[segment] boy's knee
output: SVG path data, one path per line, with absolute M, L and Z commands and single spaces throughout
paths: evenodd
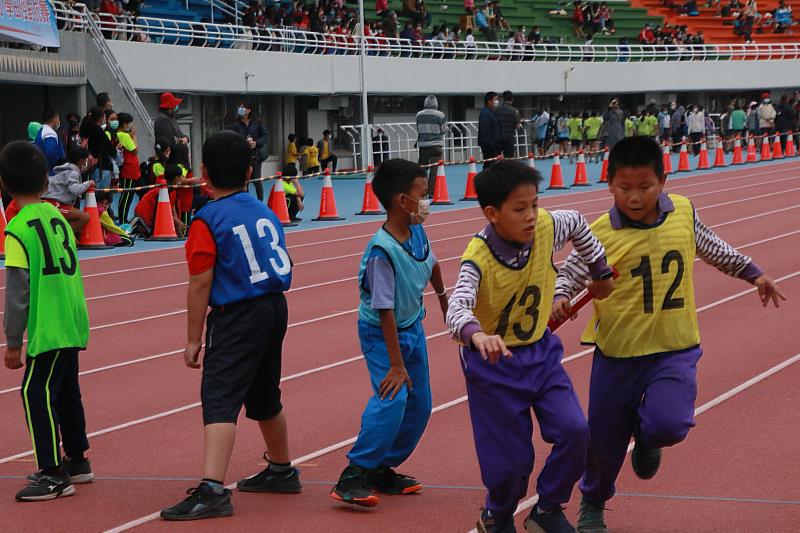
M 683 420 L 673 419 L 665 419 L 667 420 L 653 421 L 648 424 L 644 424 L 640 430 L 640 438 L 643 437 L 648 447 L 668 447 L 679 443 L 685 440 L 690 430 L 694 424 Z

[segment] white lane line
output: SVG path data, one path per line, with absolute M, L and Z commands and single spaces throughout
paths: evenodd
M 710 401 L 695 409 L 695 416 L 699 415 L 718 405 L 761 382 L 784 369 L 800 361 L 800 354 L 796 354 L 788 359 L 755 376 L 749 380 L 733 388 Z M 520 502 L 514 514 L 518 514 L 532 508 L 538 501 L 538 493 L 530 498 Z M 633 450 L 634 443 L 628 445 L 628 454 Z M 473 529 L 468 533 L 477 533 L 477 529 Z

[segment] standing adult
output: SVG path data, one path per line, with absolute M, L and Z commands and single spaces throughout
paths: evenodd
M 114 174 L 115 160 L 117 156 L 117 149 L 105 132 L 106 124 L 106 117 L 104 112 L 99 106 L 90 109 L 84 118 L 79 131 L 82 139 L 86 139 L 89 151 L 97 163 L 90 176 L 95 182 L 98 188 L 103 189 L 110 187 Z
M 783 95 L 776 109 L 777 113 L 775 121 L 775 126 L 776 134 L 780 135 L 781 149 L 785 152 L 788 136 L 792 131 L 797 121 L 798 115 L 795 109 L 795 102 L 789 99 L 789 95 Z
M 500 132 L 500 128 L 496 112 L 500 105 L 499 96 L 496 92 L 487 92 L 484 98 L 484 107 L 481 111 L 479 116 L 478 133 L 478 143 L 482 152 L 484 162 L 483 167 L 484 171 L 494 163 L 493 159 L 502 153 L 502 146 Z
M 53 176 L 53 169 L 65 159 L 65 150 L 56 131 L 60 126 L 60 117 L 58 111 L 52 108 L 46 108 L 43 113 L 41 129 L 37 133 L 34 143 L 46 156 L 49 174 Z
M 256 195 L 259 201 L 263 201 L 264 195 L 263 183 L 260 179 L 262 170 L 262 162 L 267 159 L 269 154 L 268 147 L 268 131 L 258 119 L 253 118 L 253 107 L 250 102 L 244 101 L 237 107 L 237 117 L 235 122 L 231 125 L 229 129 L 240 134 L 247 139 L 251 150 L 251 162 L 253 170 L 251 177 L 251 181 L 255 189 Z
M 615 98 L 610 103 L 602 118 L 602 123 L 600 135 L 602 146 L 611 149 L 614 145 L 625 137 L 625 121 L 623 112 L 619 107 L 619 100 Z
M 324 130 L 322 139 L 316 144 L 319 151 L 320 163 L 323 170 L 327 168 L 330 163 L 332 172 L 337 172 L 338 157 L 334 154 L 331 139 L 331 131 L 327 129 Z
M 698 106 L 693 106 L 687 117 L 687 128 L 692 144 L 692 149 L 695 156 L 699 155 L 701 141 L 704 136 L 706 131 L 705 116 Z
M 175 97 L 172 92 L 167 92 L 160 95 L 159 116 L 155 119 L 154 126 L 154 137 L 168 139 L 175 144 L 189 144 L 189 136 L 183 133 L 175 118 L 176 113 L 183 99 Z
M 768 136 L 771 135 L 775 127 L 775 121 L 777 113 L 768 94 L 765 94 L 761 104 L 758 108 L 759 130 L 759 134 L 763 136 Z M 764 141 L 769 142 L 768 138 L 764 137 Z
M 683 138 L 686 134 L 686 111 L 684 106 L 677 106 L 673 114 L 671 119 L 673 151 L 677 153 L 680 149 L 680 144 Z
M 497 118 L 499 123 L 500 129 L 502 152 L 505 158 L 512 158 L 516 156 L 515 149 L 516 134 L 521 124 L 521 115 L 518 109 L 513 106 L 514 94 L 510 91 L 506 91 L 502 94 L 503 98 L 503 104 L 497 109 Z
M 447 121 L 444 113 L 438 109 L 438 100 L 436 96 L 430 95 L 425 98 L 423 110 L 419 111 L 416 116 L 417 142 L 419 154 L 419 165 L 435 164 L 429 168 L 428 194 L 433 195 L 437 169 L 435 163 L 443 158 L 444 138 L 447 128 Z
M 97 93 L 96 100 L 97 107 L 101 108 L 105 113 L 105 111 L 113 109 L 113 102 L 111 96 L 106 92 Z

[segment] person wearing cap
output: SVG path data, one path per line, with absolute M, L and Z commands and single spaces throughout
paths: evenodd
M 170 139 L 177 144 L 189 144 L 189 137 L 183 133 L 174 116 L 183 100 L 176 97 L 171 92 L 167 92 L 160 95 L 159 116 L 155 119 L 154 126 L 154 134 L 156 138 L 163 138 Z

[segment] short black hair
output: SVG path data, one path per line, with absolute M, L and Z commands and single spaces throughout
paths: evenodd
M 113 196 L 111 192 L 101 191 L 97 191 L 95 194 L 96 202 L 99 203 L 111 202 L 113 200 Z
M 53 108 L 49 107 L 44 109 L 42 116 L 42 124 L 49 122 L 55 118 L 59 115 L 58 111 Z
M 514 160 L 502 160 L 497 162 L 477 175 L 475 179 L 475 186 L 481 208 L 490 206 L 500 209 L 502 204 L 515 189 L 521 185 L 531 185 L 537 188 L 542 180 L 542 176 L 538 171 L 527 164 Z
M 170 164 L 166 166 L 164 173 L 164 178 L 169 185 L 173 184 L 183 175 L 182 170 L 178 165 L 174 164 Z
M 287 165 L 283 167 L 282 174 L 284 176 L 298 176 L 298 170 L 295 165 Z
M 89 157 L 90 153 L 87 149 L 79 146 L 70 150 L 68 157 L 68 162 L 72 164 L 76 164 L 80 161 Z
M 107 121 L 111 115 L 116 114 L 116 112 L 112 109 L 107 109 L 103 111 L 106 119 Z
M 611 181 L 619 168 L 651 167 L 660 180 L 665 177 L 662 149 L 657 142 L 649 137 L 639 136 L 634 136 L 619 141 L 611 150 L 609 155 L 608 180 Z
M 509 102 L 513 101 L 514 97 L 514 95 L 512 91 L 506 91 L 502 94 L 504 101 Z
M 158 137 L 154 146 L 154 150 L 157 156 L 163 156 L 167 149 L 172 149 L 173 144 L 171 140 L 165 137 Z
M 396 195 L 409 193 L 412 188 L 414 181 L 418 178 L 427 178 L 425 171 L 416 163 L 402 159 L 389 159 L 381 163 L 376 172 L 372 184 L 373 189 L 378 199 L 385 209 L 390 209 L 392 200 Z
M 91 121 L 96 122 L 102 118 L 105 118 L 105 113 L 102 108 L 97 107 L 93 107 L 88 111 L 87 116 Z
M 44 154 L 32 143 L 25 141 L 12 141 L 0 153 L 0 179 L 4 188 L 13 196 L 17 194 L 42 194 L 48 181 L 48 166 Z
M 223 131 L 213 135 L 206 140 L 202 149 L 202 161 L 206 168 L 208 178 L 214 186 L 229 189 L 243 187 L 247 181 L 248 175 L 248 170 L 251 166 L 251 159 L 252 151 L 245 137 L 232 131 Z
M 331 130 L 327 129 L 323 131 L 323 136 L 330 135 L 331 135 Z
M 294 142 L 297 138 L 296 134 L 289 134 L 288 137 L 288 141 L 290 142 Z
M 111 99 L 108 93 L 106 92 L 102 92 L 98 94 L 97 93 L 96 101 L 97 107 L 105 107 L 105 106 Z
M 118 120 L 121 126 L 127 124 L 132 123 L 134 120 L 133 116 L 129 113 L 124 112 L 120 112 L 119 114 L 118 112 Z
M 485 93 L 484 100 L 484 104 L 487 105 L 495 98 L 499 95 L 496 92 L 492 91 Z

